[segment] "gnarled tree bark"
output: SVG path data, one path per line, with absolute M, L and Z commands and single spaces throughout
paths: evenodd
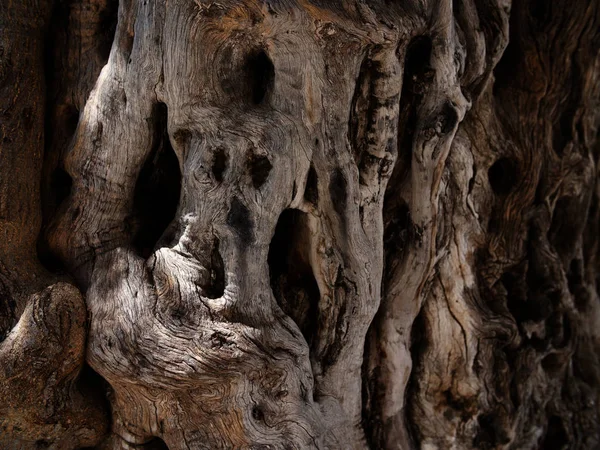
M 0 3 L 0 115 L 0 448 L 160 448 L 179 449 L 288 448 L 457 449 L 595 448 L 600 445 L 599 248 L 600 2 L 477 0 L 390 2 L 382 0 L 35 0 Z

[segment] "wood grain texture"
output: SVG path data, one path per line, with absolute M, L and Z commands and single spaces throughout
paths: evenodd
M 42 220 L 40 200 L 40 186 L 44 140 L 45 86 L 43 56 L 44 31 L 48 23 L 52 6 L 50 2 L 27 1 L 11 4 L 4 1 L 0 6 L 0 145 L 0 441 L 0 448 L 43 448 L 48 442 L 59 448 L 76 448 L 97 444 L 108 429 L 105 409 L 101 399 L 92 396 L 76 382 L 84 361 L 86 332 L 86 308 L 80 292 L 63 278 L 51 275 L 37 260 L 36 243 Z
M 0 6 L 0 21 L 16 30 L 29 27 L 21 40 L 2 35 L 13 57 L 0 65 L 3 110 L 0 189 L 1 229 L 9 238 L 0 245 L 0 308 L 0 361 L 9 368 L 0 372 L 0 424 L 0 447 L 49 448 L 290 449 L 476 449 L 595 448 L 599 445 L 598 230 L 600 224 L 598 168 L 600 2 L 592 1 L 427 0 L 416 2 L 329 0 L 71 0 Z M 49 400 L 44 407 L 33 401 L 42 391 Z M 111 418 L 97 397 L 107 395 Z M 28 382 L 27 397 L 14 393 Z

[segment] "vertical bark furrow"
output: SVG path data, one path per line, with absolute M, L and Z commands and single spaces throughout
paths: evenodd
M 83 364 L 86 327 L 85 307 L 80 292 L 72 285 L 61 281 L 44 270 L 36 256 L 36 244 L 41 223 L 40 180 L 44 145 L 44 112 L 46 88 L 44 77 L 44 42 L 53 2 L 36 2 L 26 1 L 15 3 L 8 9 L 4 3 L 0 8 L 0 94 L 0 236 L 0 278 L 1 282 L 0 315 L 0 448 L 36 448 L 40 446 L 70 449 L 95 445 L 106 431 L 107 421 L 102 407 L 93 396 L 85 399 L 76 380 Z
M 573 84 L 583 85 L 597 63 L 571 65 L 579 35 L 592 20 L 588 6 L 570 10 L 566 16 L 553 7 L 533 17 L 527 5 L 518 4 L 511 14 L 511 43 L 495 72 L 495 86 L 486 88 L 463 123 L 449 159 L 448 173 L 453 175 L 441 183 L 447 186 L 442 202 L 443 219 L 439 226 L 438 247 L 449 251 L 438 263 L 439 279 L 433 281 L 423 309 L 427 338 L 419 348 L 409 393 L 410 417 L 418 444 L 449 448 L 496 448 L 503 446 L 528 449 L 546 445 L 595 448 L 598 437 L 593 424 L 598 410 L 580 403 L 583 391 L 596 399 L 596 373 L 592 368 L 585 379 L 578 378 L 570 365 L 594 367 L 595 356 L 578 363 L 582 345 L 591 356 L 596 354 L 594 333 L 584 323 L 569 292 L 568 271 L 582 246 L 582 217 L 588 217 L 590 193 L 598 173 L 582 141 L 572 130 L 589 100 L 577 99 Z M 553 132 L 562 142 L 552 139 L 553 131 L 538 124 L 551 122 L 567 116 L 565 129 Z M 460 162 L 461 155 L 473 157 L 460 163 L 475 169 L 464 174 L 452 161 Z M 587 313 L 594 318 L 594 305 Z M 564 100 L 564 91 L 573 93 Z M 566 51 L 554 53 L 559 46 Z M 443 238 L 453 233 L 454 239 Z
M 169 240 L 169 236 L 165 236 L 167 229 L 175 217 L 179 202 L 181 187 L 181 176 L 178 159 L 170 143 L 167 128 L 168 112 L 165 105 L 158 103 L 152 118 L 155 128 L 153 147 L 139 173 L 134 190 L 134 195 L 130 222 L 133 245 L 142 256 L 147 257 L 155 250 L 159 240 L 164 242 Z
M 157 46 L 150 25 L 136 19 L 137 6 L 128 7 L 124 2 L 119 9 L 120 20 L 115 37 L 116 42 L 108 62 L 100 74 L 98 82 L 87 103 L 68 153 L 65 158 L 65 168 L 73 180 L 72 194 L 62 206 L 49 228 L 48 237 L 50 248 L 66 261 L 70 270 L 74 271 L 81 282 L 87 284 L 94 255 L 131 242 L 132 235 L 129 223 L 132 213 L 134 198 L 134 188 L 143 164 L 152 148 L 157 116 L 153 114 L 156 101 L 154 90 L 159 78 L 160 68 L 156 61 Z M 145 36 L 152 37 L 152 45 L 134 47 L 133 28 L 138 30 L 140 40 Z M 144 74 L 129 69 L 130 64 L 147 64 Z M 151 5 L 141 6 L 144 14 L 151 14 L 156 11 Z
M 350 107 L 347 134 L 339 135 L 341 127 L 336 118 L 326 124 L 331 133 L 326 141 L 330 145 L 323 150 L 331 156 L 315 153 L 316 179 L 327 188 L 319 190 L 318 216 L 310 218 L 316 234 L 313 244 L 314 265 L 321 295 L 318 317 L 319 322 L 313 342 L 312 357 L 318 395 L 322 397 L 329 395 L 339 399 L 357 431 L 354 440 L 362 442 L 361 418 L 362 404 L 362 357 L 366 332 L 380 302 L 380 284 L 383 265 L 382 216 L 383 194 L 395 161 L 397 149 L 399 96 L 401 88 L 401 69 L 394 46 L 377 44 L 365 47 L 365 59 L 355 59 L 354 80 L 345 87 L 345 107 Z M 344 67 L 339 54 L 331 56 L 330 64 L 337 70 Z M 348 71 L 340 75 L 348 80 Z M 370 273 L 370 277 L 363 276 L 365 269 Z M 327 103 L 324 108 L 335 108 Z M 330 93 L 327 98 L 335 98 Z
M 310 345 L 315 333 L 317 307 L 319 299 L 319 290 L 310 261 L 311 234 L 306 213 L 296 210 L 287 209 L 281 214 L 269 250 L 269 263 L 271 287 L 278 302 L 284 312 L 297 324 L 308 344 Z
M 434 28 L 442 34 L 416 40 L 406 49 L 405 74 L 413 79 L 406 82 L 408 86 L 414 86 L 408 92 L 409 96 L 414 96 L 418 106 L 415 112 L 415 127 L 411 145 L 410 177 L 405 184 L 407 204 L 415 239 L 407 242 L 399 262 L 387 275 L 384 286 L 384 298 L 377 321 L 378 330 L 372 330 L 372 336 L 376 336 L 381 349 L 372 356 L 371 369 L 377 377 L 376 385 L 381 386 L 372 393 L 377 411 L 371 413 L 377 422 L 374 445 L 389 448 L 410 446 L 410 438 L 404 421 L 405 391 L 412 365 L 410 350 L 410 331 L 431 286 L 430 278 L 436 259 L 440 217 L 438 202 L 441 194 L 447 195 L 443 188 L 442 175 L 445 170 L 447 156 L 457 128 L 468 106 L 459 83 L 460 61 L 456 61 L 455 54 L 462 49 L 456 40 L 451 5 L 447 2 L 439 2 L 431 11 L 432 21 L 438 25 Z

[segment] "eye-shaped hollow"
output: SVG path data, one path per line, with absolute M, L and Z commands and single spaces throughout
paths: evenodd
M 272 61 L 265 50 L 261 48 L 248 49 L 225 48 L 220 55 L 221 68 L 219 71 L 220 85 L 225 95 L 234 100 L 255 107 L 266 103 L 274 86 L 275 78 L 275 68 Z

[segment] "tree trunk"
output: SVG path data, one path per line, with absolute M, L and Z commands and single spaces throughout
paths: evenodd
M 197 449 L 437 449 L 597 449 L 600 445 L 600 1 L 423 0 L 418 2 L 377 0 L 18 0 L 0 1 L 0 407 L 0 448 Z

